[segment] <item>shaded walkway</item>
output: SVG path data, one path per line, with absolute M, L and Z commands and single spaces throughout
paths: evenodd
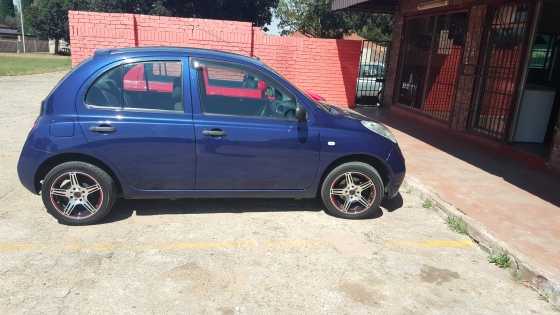
M 531 167 L 526 163 L 510 157 L 498 148 L 494 150 L 452 134 L 448 129 L 426 123 L 402 114 L 400 109 L 394 110 L 389 113 L 381 113 L 371 109 L 358 111 L 371 117 L 375 117 L 388 125 L 395 133 L 406 159 L 408 171 L 406 175 L 419 181 L 442 198 L 470 217 L 484 225 L 493 236 L 509 245 L 511 249 L 520 253 L 527 262 L 543 271 L 546 276 L 557 283 L 560 278 L 560 177 L 543 169 Z

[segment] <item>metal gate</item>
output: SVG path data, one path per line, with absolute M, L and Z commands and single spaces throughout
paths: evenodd
M 463 55 L 468 19 L 467 13 L 455 13 L 455 14 L 436 16 L 433 41 L 428 63 L 428 69 L 424 93 L 424 101 L 422 109 L 425 113 L 438 120 L 448 122 L 451 118 L 454 106 L 456 90 L 461 62 Z
M 390 42 L 383 42 L 367 41 L 362 41 L 362 46 L 360 60 L 359 73 L 356 91 L 356 104 L 359 106 L 380 106 L 383 102 L 383 95 L 387 61 L 388 61 L 387 56 Z
M 465 44 L 468 21 L 468 16 L 466 12 L 459 12 L 434 16 L 427 16 L 413 17 L 406 20 L 405 25 L 405 45 L 403 50 L 400 73 L 398 102 L 403 105 L 408 106 L 440 121 L 449 122 L 453 111 L 459 73 Z
M 479 88 L 478 100 L 473 119 L 472 125 L 473 129 L 494 138 L 504 140 L 507 135 L 516 103 L 523 63 L 526 51 L 532 13 L 532 5 L 527 1 L 516 1 L 497 7 L 491 12 L 487 34 L 484 54 L 483 71 Z

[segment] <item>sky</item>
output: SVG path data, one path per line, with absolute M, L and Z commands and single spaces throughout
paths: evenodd
M 282 30 L 278 28 L 279 19 L 275 16 L 274 12 L 272 18 L 272 19 L 270 24 L 266 25 L 268 28 L 269 29 L 268 34 L 275 35 L 280 35 L 280 34 Z

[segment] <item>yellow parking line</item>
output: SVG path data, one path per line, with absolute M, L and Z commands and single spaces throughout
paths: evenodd
M 282 249 L 297 248 L 328 247 L 335 246 L 332 242 L 325 240 L 283 239 L 277 240 L 244 240 L 193 242 L 189 241 L 181 242 L 149 243 L 140 243 L 102 242 L 90 243 L 75 241 L 58 244 L 7 242 L 0 242 L 0 253 L 39 252 L 57 252 L 61 251 L 68 252 L 91 251 L 96 252 L 125 251 L 146 251 L 150 250 L 169 251 L 200 250 L 238 249 L 243 250 L 255 248 Z M 462 240 L 386 240 L 385 245 L 389 247 L 431 249 L 456 248 L 468 248 L 473 246 L 472 240 L 467 239 Z M 340 246 L 345 246 L 345 241 L 337 245 Z
M 132 251 L 158 250 L 165 251 L 198 250 L 227 249 L 273 248 L 275 249 L 326 246 L 329 242 L 317 240 L 291 240 L 265 240 L 261 241 L 253 240 L 222 241 L 208 242 L 181 242 L 126 244 L 127 243 L 96 243 L 74 242 L 68 242 L 60 244 L 22 243 L 10 242 L 11 243 L 0 243 L 0 254 L 1 252 L 60 251 L 72 252 L 85 251 L 106 252 L 115 250 Z
M 432 249 L 443 248 L 468 248 L 473 246 L 472 240 L 467 239 L 462 240 L 390 240 L 385 243 L 388 245 L 394 247 L 422 248 Z

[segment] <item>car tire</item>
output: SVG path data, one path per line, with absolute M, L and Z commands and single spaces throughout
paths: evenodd
M 43 202 L 48 212 L 56 218 L 61 223 L 69 225 L 85 225 L 98 223 L 109 214 L 117 198 L 117 190 L 113 178 L 106 172 L 102 169 L 94 165 L 88 163 L 76 161 L 62 163 L 49 171 L 44 180 L 41 193 Z
M 360 162 L 350 162 L 341 165 L 330 171 L 323 181 L 321 189 L 321 197 L 327 212 L 334 216 L 349 219 L 361 219 L 373 217 L 378 211 L 384 195 L 384 187 L 383 182 L 378 172 L 375 168 L 368 164 Z

